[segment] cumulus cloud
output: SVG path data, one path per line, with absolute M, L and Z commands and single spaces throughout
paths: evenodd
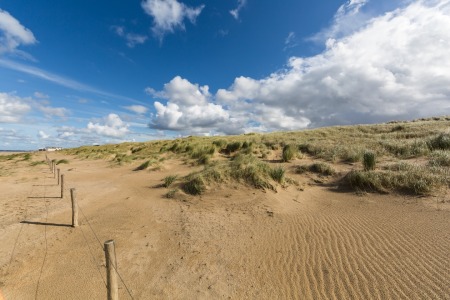
M 148 110 L 148 108 L 144 106 L 140 105 L 133 105 L 124 107 L 126 109 L 137 114 L 141 115 L 145 114 Z
M 31 31 L 23 26 L 19 21 L 12 16 L 6 11 L 0 9 L 0 54 L 7 52 L 14 52 L 18 46 L 23 45 L 28 45 L 36 43 L 37 41 Z
M 219 123 L 223 122 L 229 118 L 228 113 L 224 110 L 222 106 L 215 104 L 211 102 L 211 95 L 209 92 L 209 87 L 191 83 L 187 80 L 177 76 L 168 83 L 164 85 L 164 90 L 157 92 L 152 89 L 147 89 L 147 92 L 156 97 L 168 100 L 166 104 L 156 101 L 154 104 L 156 111 L 156 115 L 154 116 L 150 125 L 152 128 L 166 130 L 177 130 L 190 129 L 200 131 L 214 129 Z
M 0 93 L 0 123 L 16 123 L 21 121 L 22 117 L 26 114 L 31 110 L 31 106 L 29 105 L 27 100 L 16 96 L 12 94 L 4 93 Z
M 161 38 L 167 33 L 173 33 L 177 29 L 185 29 L 184 21 L 187 19 L 193 24 L 204 8 L 204 4 L 194 8 L 186 5 L 175 0 L 144 0 L 141 4 L 145 12 L 153 18 L 153 25 L 152 30 L 155 35 Z
M 122 26 L 112 26 L 112 28 L 117 35 L 125 39 L 126 43 L 129 48 L 134 48 L 136 45 L 145 43 L 145 41 L 149 38 L 145 35 L 138 34 L 126 32 L 125 28 Z
M 218 90 L 214 96 L 202 92 L 200 87 L 176 76 L 160 93 L 153 90 L 153 96 L 164 96 L 168 101 L 166 105 L 155 101 L 156 115 L 152 119 L 152 126 L 156 128 L 195 132 L 206 127 L 223 133 L 256 130 L 264 131 L 289 130 L 329 125 L 380 122 L 396 119 L 411 119 L 419 117 L 444 114 L 450 111 L 450 57 L 447 52 L 450 47 L 450 1 L 416 1 L 406 6 L 366 21 L 364 27 L 341 38 L 327 39 L 325 50 L 320 54 L 309 57 L 291 57 L 285 68 L 261 79 L 239 76 L 229 88 Z M 199 124 L 190 119 L 196 106 L 209 112 L 200 116 Z M 349 1 L 356 11 L 366 1 Z M 214 107 L 215 111 L 209 111 L 209 105 Z M 202 118 L 209 122 L 201 123 Z
M 113 137 L 117 138 L 125 136 L 129 131 L 129 125 L 123 122 L 120 117 L 116 114 L 111 113 L 105 118 L 101 122 L 97 123 L 89 122 L 87 126 L 87 131 L 90 133 L 95 133 L 102 136 Z
M 247 0 L 238 0 L 238 6 L 234 9 L 230 11 L 230 13 L 237 21 L 239 18 L 239 14 L 240 12 L 246 4 L 247 2 Z

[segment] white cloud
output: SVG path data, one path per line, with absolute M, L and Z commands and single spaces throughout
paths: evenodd
M 124 123 L 117 114 L 113 114 L 113 113 L 104 118 L 102 123 L 97 123 L 89 122 L 87 126 L 87 131 L 90 133 L 95 133 L 102 136 L 113 137 L 117 138 L 122 137 L 129 133 L 129 128 L 128 130 L 129 125 Z
M 237 21 L 239 18 L 239 14 L 240 12 L 246 4 L 247 2 L 247 0 L 238 0 L 238 6 L 234 9 L 230 11 L 230 13 Z
M 332 25 L 326 28 L 315 35 L 309 39 L 321 43 L 326 42 L 327 39 L 332 39 L 341 38 L 363 28 L 367 21 L 371 19 L 368 14 L 362 12 L 361 10 L 364 6 L 368 4 L 369 0 L 348 0 L 345 4 L 341 5 L 338 10 L 334 16 Z
M 43 131 L 41 129 L 38 133 L 38 138 L 44 139 L 48 139 L 50 136 Z
M 65 77 L 60 75 L 48 72 L 39 68 L 36 68 L 28 65 L 22 64 L 8 60 L 0 59 L 0 66 L 1 66 L 17 71 L 34 76 L 39 78 L 74 90 L 81 91 L 89 92 L 106 97 L 128 101 L 141 104 L 140 102 L 131 98 L 122 96 L 104 91 L 79 82 Z
M 129 48 L 134 48 L 136 45 L 145 43 L 145 41 L 149 38 L 145 35 L 138 34 L 126 32 L 125 28 L 122 26 L 112 26 L 112 28 L 118 36 L 119 36 L 125 39 L 127 43 L 126 43 Z
M 176 0 L 144 0 L 141 4 L 145 12 L 153 18 L 153 24 L 152 31 L 157 37 L 162 38 L 167 33 L 173 33 L 177 29 L 184 29 L 184 20 L 187 19 L 193 24 L 204 8 L 204 4 L 195 8 L 189 7 L 183 3 L 181 3 Z
M 37 104 L 37 108 L 42 112 L 43 112 L 46 117 L 50 118 L 54 116 L 56 116 L 62 118 L 66 117 L 69 111 L 65 108 L 61 107 L 54 107 Z
M 130 105 L 132 106 L 128 106 L 124 107 L 124 108 L 137 114 L 141 115 L 145 114 L 148 110 L 147 107 L 140 105 Z
M 291 48 L 293 48 L 297 46 L 298 45 L 296 35 L 294 32 L 290 32 L 286 38 L 284 43 L 285 45 L 283 50 L 285 51 Z
M 16 19 L 7 12 L 0 9 L 0 53 L 10 52 L 14 52 L 18 46 L 23 45 L 28 45 L 33 44 L 37 42 L 33 34 L 30 30 L 26 28 Z
M 34 95 L 36 98 L 43 99 L 48 99 L 49 97 L 49 96 L 41 92 L 38 92 L 38 91 L 34 93 Z
M 285 68 L 262 79 L 243 77 L 236 78 L 232 86 L 226 89 L 219 89 L 214 96 L 202 92 L 200 87 L 178 77 L 166 84 L 163 91 L 149 90 L 153 96 L 164 96 L 168 101 L 167 106 L 156 101 L 155 106 L 157 113 L 152 119 L 153 127 L 188 132 L 194 132 L 211 130 L 224 133 L 237 133 L 252 130 L 272 131 L 277 130 L 290 130 L 329 125 L 380 122 L 396 119 L 412 119 L 425 116 L 445 114 L 450 111 L 450 57 L 447 52 L 450 47 L 450 1 L 416 1 L 404 7 L 366 21 L 364 27 L 341 38 L 328 39 L 324 53 L 309 57 L 292 57 Z M 191 117 L 197 109 L 203 109 L 207 114 L 200 114 L 196 123 Z M 365 1 L 350 1 L 355 10 Z M 216 110 L 210 109 L 211 104 Z
M 157 101 L 154 104 L 156 110 L 156 114 L 153 118 L 150 126 L 156 129 L 183 130 L 185 129 L 199 131 L 205 131 L 213 130 L 219 123 L 223 122 L 229 118 L 228 113 L 224 110 L 222 106 L 214 104 L 210 101 L 211 95 L 209 92 L 209 87 L 191 83 L 187 80 L 177 76 L 164 86 L 164 91 L 157 92 L 150 88 L 146 91 L 159 98 L 168 100 L 167 104 L 165 105 Z
M 27 100 L 8 93 L 0 93 L 0 123 L 13 123 L 20 122 L 21 118 L 31 110 L 31 106 L 29 105 Z

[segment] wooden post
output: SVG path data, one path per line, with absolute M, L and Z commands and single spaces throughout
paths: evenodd
M 56 162 L 54 162 L 53 166 L 53 170 L 54 178 L 56 177 Z
M 104 243 L 105 251 L 106 264 L 107 274 L 107 300 L 119 300 L 118 293 L 118 285 L 116 269 L 117 269 L 117 264 L 116 260 L 114 240 L 109 240 Z
M 71 195 L 72 207 L 72 227 L 77 227 L 78 225 L 78 207 L 76 197 L 76 190 L 75 188 L 71 188 L 70 191 Z M 59 172 L 59 169 L 58 170 Z
M 61 184 L 60 183 L 60 170 L 58 167 L 57 172 L 57 176 L 58 180 L 57 185 Z
M 61 178 L 61 199 L 63 198 L 64 188 L 64 176 L 62 173 Z

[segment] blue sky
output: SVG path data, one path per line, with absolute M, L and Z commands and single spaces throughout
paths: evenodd
M 83 145 L 158 139 L 189 135 L 207 135 L 294 130 L 332 125 L 382 122 L 397 119 L 409 119 L 450 113 L 450 0 L 366 0 L 298 1 L 215 0 L 67 1 L 0 0 L 0 149 L 33 149 L 50 145 L 68 147 Z

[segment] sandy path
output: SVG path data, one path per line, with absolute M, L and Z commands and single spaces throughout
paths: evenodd
M 449 299 L 450 265 L 450 211 L 425 205 L 426 199 L 375 195 L 357 196 L 353 194 L 333 192 L 323 187 L 311 187 L 301 192 L 292 187 L 275 193 L 244 188 L 232 189 L 219 188 L 210 190 L 206 196 L 164 199 L 165 188 L 154 188 L 169 174 L 187 174 L 191 169 L 179 161 L 166 161 L 162 170 L 133 172 L 131 166 L 110 168 L 106 161 L 85 161 L 69 158 L 70 165 L 59 165 L 66 177 L 66 197 L 62 200 L 54 197 L 60 193 L 52 175 L 45 166 L 17 168 L 15 175 L 1 178 L 0 187 L 5 192 L 0 198 L 2 213 L 0 217 L 0 287 L 6 299 L 106 299 L 104 258 L 100 244 L 109 239 L 115 239 L 120 273 L 135 299 L 427 299 Z M 80 228 L 64 226 L 70 223 L 70 199 L 67 192 L 70 187 L 75 187 L 83 214 Z M 126 287 L 121 283 L 120 299 L 130 299 Z M 35 223 L 19 223 L 24 220 Z M 92 227 L 101 243 L 92 232 Z

